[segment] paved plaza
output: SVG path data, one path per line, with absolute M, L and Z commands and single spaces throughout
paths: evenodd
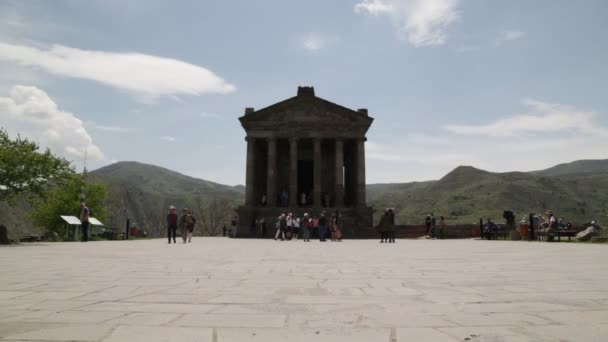
M 195 238 L 192 244 L 169 245 L 163 240 L 30 244 L 0 248 L 0 341 L 199 341 L 203 342 L 296 341 L 608 341 L 608 246 L 572 243 L 542 243 L 466 240 L 402 240 L 390 245 L 371 240 L 345 241 L 341 243 L 261 240 L 238 240 L 222 238 Z

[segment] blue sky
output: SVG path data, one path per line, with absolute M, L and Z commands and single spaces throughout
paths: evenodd
M 492 171 L 533 170 L 583 158 L 608 158 L 608 38 L 608 3 L 604 1 L 359 0 L 345 1 L 0 1 L 0 125 L 14 135 L 18 133 L 32 138 L 81 165 L 83 151 L 88 145 L 90 169 L 117 161 L 134 160 L 164 166 L 189 175 L 227 184 L 244 184 L 245 135 L 237 120 L 246 106 L 260 108 L 295 95 L 298 85 L 313 85 L 318 96 L 351 108 L 368 108 L 375 121 L 368 134 L 367 153 L 368 183 L 438 179 L 458 165 L 471 165 Z

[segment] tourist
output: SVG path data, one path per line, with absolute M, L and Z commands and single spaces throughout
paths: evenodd
M 395 243 L 395 224 L 394 209 L 389 207 L 388 212 L 389 216 L 387 233 L 388 243 Z
M 447 229 L 447 225 L 446 225 L 444 216 L 440 216 L 439 229 L 439 238 L 443 239 L 445 233 Z
M 80 218 L 81 224 L 82 238 L 82 242 L 86 242 L 88 241 L 89 221 L 90 211 L 85 202 L 81 202 L 83 203 L 80 203 Z
M 314 240 L 315 239 L 319 237 L 318 227 L 319 225 L 319 217 L 315 215 L 311 219 L 311 230 L 310 232 Z
M 289 193 L 284 189 L 283 189 L 280 194 L 280 198 L 281 206 L 283 207 L 287 207 L 289 202 Z
M 286 218 L 286 239 L 290 241 L 293 235 L 293 219 L 294 221 L 293 214 L 291 213 L 289 213 Z
M 325 212 L 322 212 L 319 218 L 318 223 L 318 229 L 319 239 L 322 243 L 326 241 L 327 229 L 327 219 L 325 215 Z
M 263 194 L 262 194 L 260 202 L 262 206 L 266 206 L 267 202 L 267 197 L 265 193 Z
M 307 205 L 307 196 L 305 192 L 302 192 L 300 195 L 300 205 L 303 207 Z
M 484 234 L 487 240 L 491 240 L 493 235 L 494 235 L 498 227 L 493 223 L 492 219 L 488 218 L 487 219 L 486 223 L 484 226 Z
M 548 221 L 547 231 L 546 236 L 547 234 L 547 241 L 553 241 L 554 236 L 556 231 L 557 231 L 557 223 L 558 225 L 557 219 L 552 210 L 547 210 L 545 214 L 549 216 L 548 217 L 547 223 Z
M 238 221 L 238 216 L 234 215 L 231 221 L 231 229 L 229 229 L 228 236 L 232 238 L 233 237 L 233 231 L 235 235 L 236 233 L 236 228 Z
M 301 228 L 302 226 L 303 241 L 308 242 L 310 242 L 310 232 L 312 225 L 312 221 L 309 216 L 308 213 L 305 213 L 300 223 Z
M 223 223 L 222 232 L 223 237 L 226 237 L 227 229 L 226 225 L 224 224 Z
M 332 214 L 330 218 L 329 226 L 330 236 L 331 241 L 337 241 L 336 232 L 336 215 L 334 214 Z
M 299 236 L 299 232 L 301 224 L 301 221 L 299 217 L 294 217 L 293 220 L 293 237 L 296 241 L 297 240 Z
M 328 207 L 330 206 L 330 195 L 328 193 L 324 193 L 323 198 L 323 207 L 327 208 Z
M 276 229 L 275 238 L 273 239 L 277 240 L 280 236 L 281 238 L 281 242 L 285 240 L 286 220 L 285 214 L 281 214 L 278 218 L 278 220 L 275 225 Z
M 432 221 L 431 216 L 431 214 L 428 214 L 425 220 L 426 230 L 425 236 L 430 236 L 430 230 Z
M 193 216 L 192 211 L 193 210 L 188 210 L 187 232 L 188 242 L 191 243 L 192 238 L 194 229 L 196 222 L 196 218 Z
M 383 214 L 380 218 L 380 220 L 376 228 L 380 233 L 381 237 L 380 243 L 389 243 L 388 234 L 390 222 L 388 221 L 390 220 L 389 215 L 389 208 L 385 209 Z
M 336 210 L 335 215 L 335 224 L 336 240 L 339 242 L 343 241 L 342 240 L 342 231 L 341 226 L 342 222 L 341 220 L 341 216 L 338 210 Z
M 436 219 L 434 215 L 435 214 L 431 214 L 431 236 L 432 238 L 436 238 L 436 232 L 437 226 Z
M 187 227 L 189 223 L 188 210 L 187 208 L 183 208 L 182 211 L 179 221 L 179 227 L 181 236 L 184 244 L 187 242 Z
M 170 211 L 166 218 L 167 223 L 168 241 L 169 245 L 171 242 L 171 238 L 173 238 L 173 242 L 176 243 L 176 238 L 179 218 L 176 212 L 176 208 L 174 206 L 170 206 L 169 211 L 170 209 Z

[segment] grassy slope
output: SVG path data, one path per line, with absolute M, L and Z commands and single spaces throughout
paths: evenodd
M 500 173 L 490 173 L 470 167 L 459 167 L 437 182 L 384 185 L 382 186 L 393 189 L 384 195 L 376 196 L 369 201 L 371 205 L 378 208 L 391 206 L 397 208 L 397 222 L 412 224 L 421 223 L 427 213 L 432 212 L 437 216 L 442 215 L 451 223 L 477 223 L 480 217 L 491 217 L 502 222 L 502 212 L 507 209 L 512 210 L 520 217 L 530 212 L 543 212 L 547 209 L 553 209 L 559 217 L 576 222 L 582 222 L 590 219 L 605 220 L 608 210 L 608 193 L 600 189 L 608 189 L 608 172 L 584 175 L 557 177 L 544 177 L 522 172 Z

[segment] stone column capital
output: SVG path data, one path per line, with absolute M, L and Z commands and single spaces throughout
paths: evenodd
M 289 139 L 290 143 L 297 143 L 300 139 L 301 138 L 295 137 L 290 137 Z
M 365 137 L 360 137 L 356 139 L 358 142 L 366 142 L 367 140 L 367 138 Z
M 250 142 L 255 142 L 257 138 L 249 136 L 246 136 L 245 139 L 245 141 Z
M 277 138 L 275 137 L 268 137 L 266 138 L 267 142 L 276 142 Z

